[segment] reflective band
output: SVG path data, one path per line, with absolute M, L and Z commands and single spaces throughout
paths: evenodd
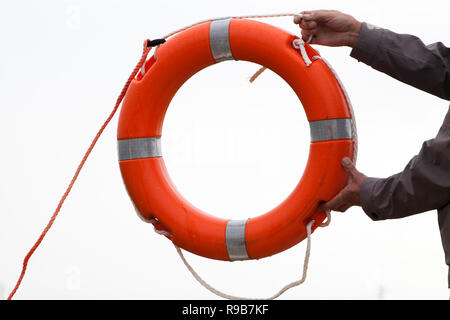
M 247 254 L 245 239 L 245 227 L 247 220 L 229 220 L 226 227 L 226 242 L 229 259 L 233 261 L 240 260 L 248 260 L 249 258 Z
M 352 119 L 344 118 L 340 119 L 333 119 L 314 121 L 310 122 L 311 142 L 331 140 L 342 139 L 352 139 Z
M 161 137 L 148 137 L 146 138 L 138 138 L 132 139 L 118 140 L 118 150 L 119 160 L 124 160 L 144 158 L 154 157 L 158 157 L 162 156 L 161 149 Z
M 230 60 L 234 59 L 231 50 L 229 40 L 229 26 L 231 19 L 230 17 L 229 19 L 217 20 L 212 21 L 210 25 L 210 47 L 212 55 L 216 62 L 220 62 L 226 60 Z

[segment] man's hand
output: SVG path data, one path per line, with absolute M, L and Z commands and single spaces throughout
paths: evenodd
M 342 159 L 342 165 L 347 172 L 348 172 L 350 177 L 349 182 L 345 188 L 336 195 L 333 199 L 326 203 L 321 205 L 318 209 L 323 211 L 330 210 L 343 212 L 352 206 L 356 205 L 360 206 L 360 187 L 366 176 L 357 170 L 352 162 L 349 158 L 346 157 Z
M 359 35 L 362 23 L 351 16 L 334 10 L 317 10 L 315 11 L 305 11 L 301 13 L 303 17 L 298 16 L 294 17 L 294 23 L 299 24 L 302 30 L 301 32 L 303 40 L 307 41 L 312 35 L 313 37 L 310 43 L 329 46 L 348 46 L 353 48 L 355 45 Z

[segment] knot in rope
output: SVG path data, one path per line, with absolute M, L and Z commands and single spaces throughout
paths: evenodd
M 305 47 L 305 42 L 300 38 L 296 39 L 295 38 L 292 42 L 292 46 L 296 49 L 299 50 L 306 65 L 308 68 L 312 63 L 312 62 L 307 54 Z
M 297 38 L 292 41 L 292 44 L 293 48 L 299 50 L 304 61 L 306 66 L 309 67 L 312 63 L 312 62 L 307 53 L 305 47 L 305 43 L 302 38 Z M 258 76 L 260 76 L 267 68 L 263 66 L 257 71 L 256 71 L 254 75 L 249 79 L 250 83 L 254 82 Z M 311 35 L 306 43 L 310 42 L 312 38 L 312 35 Z

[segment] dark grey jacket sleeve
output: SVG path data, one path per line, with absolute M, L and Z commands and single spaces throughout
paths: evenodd
M 384 179 L 374 178 L 367 178 L 362 182 L 360 194 L 362 207 L 368 216 L 374 220 L 395 219 L 435 209 L 439 209 L 447 206 L 450 201 L 450 110 L 436 138 L 423 143 L 422 147 L 418 155 L 413 158 L 407 165 L 403 171 L 399 173 Z
M 442 43 L 438 42 L 427 46 L 418 38 L 412 35 L 404 34 L 398 34 L 386 29 L 379 28 L 363 22 L 357 43 L 351 53 L 351 56 L 362 62 L 367 64 L 379 71 L 383 72 L 396 79 L 410 85 L 444 99 L 450 100 L 450 48 L 445 47 Z
M 414 214 L 444 207 L 450 202 L 450 111 L 436 138 L 425 142 L 420 151 L 408 164 L 403 171 L 385 179 L 367 178 L 361 186 L 361 203 L 364 210 L 373 220 L 400 218 Z M 363 23 L 360 35 L 351 56 L 405 83 L 450 101 L 450 49 L 445 47 L 441 42 L 427 46 L 418 38 L 410 35 L 399 34 Z

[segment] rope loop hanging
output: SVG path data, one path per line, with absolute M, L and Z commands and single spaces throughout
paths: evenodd
M 186 259 L 180 247 L 174 245 L 175 249 L 183 263 L 194 278 L 207 290 L 216 295 L 225 299 L 234 300 L 274 300 L 290 289 L 300 285 L 306 281 L 311 251 L 311 230 L 316 221 L 312 220 L 307 224 L 307 242 L 303 266 L 302 271 L 302 275 L 300 279 L 289 283 L 281 288 L 278 292 L 266 298 L 250 298 L 230 295 L 215 288 L 202 278 L 194 269 Z M 329 211 L 327 211 L 327 219 L 319 227 L 328 227 L 331 221 L 331 215 Z M 158 235 L 171 236 L 170 232 L 163 230 L 158 230 L 154 225 L 154 230 Z M 152 219 L 147 222 L 154 224 L 158 223 L 157 219 Z

